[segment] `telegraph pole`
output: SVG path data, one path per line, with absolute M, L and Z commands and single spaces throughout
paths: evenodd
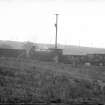
M 55 25 L 56 31 L 55 44 L 55 49 L 57 49 L 57 41 L 58 35 L 57 37 L 58 33 L 58 15 L 60 14 L 55 14 L 56 16 L 56 21 Z

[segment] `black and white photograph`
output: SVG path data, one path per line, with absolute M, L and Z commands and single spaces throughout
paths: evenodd
M 0 0 L 0 105 L 105 105 L 105 0 Z

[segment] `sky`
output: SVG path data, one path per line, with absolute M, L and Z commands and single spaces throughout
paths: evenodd
M 58 19 L 58 43 L 60 44 L 73 45 L 77 45 L 89 47 L 105 48 L 105 0 L 0 0 L 0 40 L 4 40 L 23 41 L 31 41 L 37 43 L 45 43 L 54 44 L 55 42 L 55 28 L 54 26 L 56 17 L 55 16 L 56 13 L 59 14 Z

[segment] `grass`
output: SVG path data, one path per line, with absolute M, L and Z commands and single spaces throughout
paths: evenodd
M 81 103 L 83 105 L 87 103 L 88 105 L 93 102 L 93 105 L 98 105 L 98 103 L 104 103 L 105 92 L 104 89 L 102 91 L 99 84 L 95 84 L 95 80 L 99 79 L 101 80 L 105 78 L 103 73 L 104 71 L 104 67 L 77 67 L 75 68 L 70 65 L 62 64 L 58 64 L 51 62 L 42 62 L 33 60 L 12 59 L 14 58 L 8 59 L 10 58 L 0 58 L 0 102 L 3 103 L 42 103 L 40 102 L 45 103 L 49 105 L 49 103 L 62 103 L 74 105 Z

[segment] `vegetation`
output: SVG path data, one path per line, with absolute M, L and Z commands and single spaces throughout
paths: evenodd
M 103 88 L 103 90 L 101 89 L 99 84 L 96 83 L 94 79 L 88 78 L 82 78 L 82 76 L 78 76 L 77 72 L 74 71 L 74 75 L 73 76 L 72 69 L 71 67 L 63 68 L 68 65 L 50 63 L 46 62 L 46 63 L 36 61 L 28 60 L 20 60 L 15 59 L 1 58 L 0 61 L 0 102 L 3 103 L 26 103 L 24 104 L 33 103 L 44 103 L 47 105 L 54 103 L 55 105 L 59 103 L 66 105 L 76 105 L 80 104 L 85 105 L 91 105 L 89 104 L 97 105 L 105 102 L 104 101 L 105 93 Z M 66 69 L 69 69 L 69 73 L 68 70 L 66 73 Z M 79 72 L 80 72 L 79 68 L 78 71 Z M 74 68 L 75 70 L 77 69 L 75 68 Z

